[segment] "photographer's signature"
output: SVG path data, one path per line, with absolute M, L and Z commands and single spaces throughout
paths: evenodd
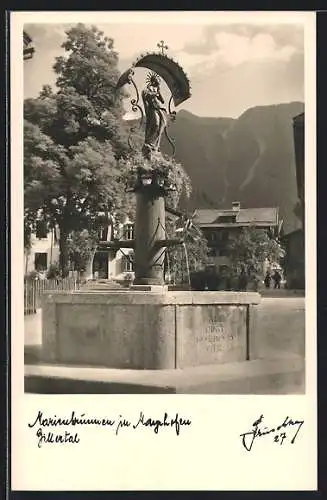
M 252 428 L 247 432 L 240 434 L 244 448 L 250 452 L 256 439 L 267 436 L 272 437 L 274 443 L 278 443 L 281 445 L 287 441 L 294 444 L 301 428 L 304 423 L 304 420 L 294 420 L 288 416 L 284 420 L 282 423 L 277 426 L 269 428 L 263 424 L 264 416 L 262 415 L 252 423 Z

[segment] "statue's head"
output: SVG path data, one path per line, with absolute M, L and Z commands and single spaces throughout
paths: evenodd
M 152 72 L 149 72 L 146 78 L 146 82 L 147 84 L 157 88 L 160 87 L 160 81 L 159 77 L 156 73 Z

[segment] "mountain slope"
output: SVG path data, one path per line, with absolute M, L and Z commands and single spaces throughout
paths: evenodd
M 190 200 L 181 204 L 189 210 L 196 208 L 230 208 L 232 201 L 240 201 L 242 206 L 251 208 L 278 206 L 280 210 L 280 215 L 284 220 L 284 230 L 288 232 L 299 227 L 299 222 L 293 211 L 297 200 L 297 195 L 293 138 L 292 118 L 305 110 L 303 103 L 293 102 L 268 106 L 260 106 L 248 109 L 238 119 L 224 118 L 210 118 L 198 117 L 186 111 L 178 112 L 176 121 L 170 124 L 169 132 L 176 144 L 176 159 L 182 164 L 192 180 L 193 192 Z M 171 146 L 163 141 L 162 150 L 171 154 Z

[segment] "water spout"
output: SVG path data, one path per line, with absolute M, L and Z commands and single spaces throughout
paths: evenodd
M 191 289 L 190 271 L 189 266 L 189 262 L 187 249 L 185 241 L 182 244 L 184 251 L 186 263 L 187 274 L 188 282 L 189 289 Z

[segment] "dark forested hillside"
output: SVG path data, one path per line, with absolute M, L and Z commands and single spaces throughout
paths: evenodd
M 224 118 L 209 118 L 199 117 L 185 111 L 178 112 L 176 121 L 170 125 L 169 132 L 176 142 L 176 159 L 181 162 L 192 180 L 193 188 L 192 198 L 187 205 L 187 209 L 212 207 L 227 208 L 231 206 L 232 201 L 240 201 L 243 207 L 259 207 L 278 206 L 284 222 L 284 230 L 288 232 L 298 227 L 299 222 L 293 211 L 297 200 L 294 148 L 293 143 L 292 118 L 304 110 L 304 104 L 299 102 L 266 106 L 260 106 L 248 109 L 238 119 Z M 163 150 L 168 153 L 172 150 L 169 144 L 163 144 Z

